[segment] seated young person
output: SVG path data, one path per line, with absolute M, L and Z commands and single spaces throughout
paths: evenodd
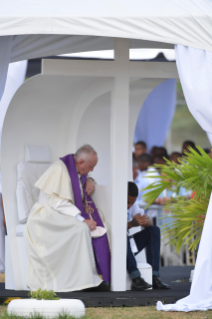
M 150 221 L 148 218 L 139 207 L 136 201 L 138 194 L 138 189 L 135 183 L 131 182 L 128 182 L 128 223 L 127 228 L 129 229 L 133 227 L 141 226 L 143 230 L 133 235 L 138 251 L 139 252 L 146 247 L 147 251 L 147 262 L 152 266 L 153 270 L 153 289 L 170 289 L 170 286 L 161 281 L 159 274 L 160 250 L 160 229 L 156 226 L 152 226 Z M 132 290 L 137 290 L 139 291 L 151 288 L 151 285 L 144 281 L 137 267 L 136 261 L 131 249 L 129 237 L 127 239 L 127 270 L 132 281 Z

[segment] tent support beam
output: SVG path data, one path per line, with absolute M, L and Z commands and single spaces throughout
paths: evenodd
M 112 91 L 111 124 L 111 197 L 112 201 L 111 205 L 112 225 L 112 243 L 111 247 L 112 253 L 112 291 L 126 291 L 126 239 L 127 217 L 127 191 L 128 169 L 128 158 L 129 153 L 128 146 L 129 124 L 129 39 L 116 39 L 115 48 L 115 59 L 117 67 L 117 71 L 114 80 L 114 86 Z
M 73 60 L 69 60 L 67 67 L 67 60 L 63 60 L 43 59 L 42 62 L 42 74 L 47 75 L 80 76 L 110 77 L 115 77 L 119 69 L 119 65 L 118 60 L 113 61 L 109 61 L 101 60 L 103 61 Z M 128 73 L 130 77 L 147 78 L 162 78 L 166 79 L 173 78 L 179 78 L 175 62 L 158 62 L 128 61 L 129 67 L 129 73 Z

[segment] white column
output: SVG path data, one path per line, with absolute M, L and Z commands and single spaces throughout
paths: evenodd
M 111 170 L 112 212 L 112 291 L 126 291 L 126 239 L 127 217 L 127 192 L 128 170 L 128 162 L 129 152 L 128 148 L 129 122 L 129 39 L 116 39 L 115 46 L 115 58 L 116 70 L 117 72 L 114 81 L 114 85 L 112 93 L 111 127 Z

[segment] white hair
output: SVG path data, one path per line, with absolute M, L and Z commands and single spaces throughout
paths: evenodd
M 84 159 L 82 160 L 88 161 L 90 157 L 91 156 L 93 155 L 97 156 L 97 152 L 95 151 L 93 147 L 87 144 L 84 145 L 78 149 L 74 156 L 77 161 L 81 159 Z

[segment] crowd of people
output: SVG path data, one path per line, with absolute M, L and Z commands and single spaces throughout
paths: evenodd
M 153 276 L 152 285 L 154 289 L 170 289 L 171 287 L 162 281 L 159 274 L 160 252 L 160 245 L 161 237 L 159 228 L 161 220 L 160 218 L 155 218 L 161 216 L 162 208 L 154 209 L 154 207 L 145 210 L 143 209 L 146 205 L 142 196 L 149 190 L 143 190 L 149 185 L 160 180 L 160 174 L 164 174 L 160 171 L 160 167 L 154 166 L 156 164 L 167 165 L 166 159 L 167 159 L 180 165 L 179 159 L 189 153 L 191 148 L 199 152 L 195 145 L 195 143 L 191 141 L 185 141 L 182 145 L 182 152 L 174 152 L 169 155 L 165 147 L 152 147 L 150 153 L 147 152 L 147 146 L 145 142 L 141 141 L 135 143 L 133 157 L 133 182 L 128 182 L 128 229 L 140 225 L 142 230 L 132 236 L 139 252 L 144 248 L 146 249 L 147 262 L 152 266 Z M 149 284 L 144 281 L 141 274 L 137 268 L 135 257 L 132 252 L 128 237 L 127 258 L 127 268 L 129 275 L 132 280 L 132 289 L 137 290 L 145 290 L 149 288 Z M 164 190 L 163 194 L 160 194 L 153 204 L 163 205 L 171 198 L 175 196 L 173 191 Z M 185 188 L 181 187 L 179 191 L 179 195 L 189 198 L 193 195 L 188 191 Z M 206 148 L 205 151 L 212 158 L 212 150 Z
M 137 200 L 138 204 L 144 204 L 143 195 L 147 192 L 142 190 L 152 183 L 157 182 L 160 178 L 160 172 L 156 166 L 154 169 L 154 164 L 166 165 L 166 158 L 172 162 L 179 164 L 179 159 L 188 152 L 190 147 L 198 152 L 198 151 L 194 142 L 189 140 L 183 142 L 182 147 L 182 152 L 173 152 L 169 155 L 165 147 L 159 147 L 155 146 L 151 149 L 149 153 L 147 151 L 147 147 L 146 143 L 142 141 L 138 141 L 134 146 L 133 161 L 133 179 L 139 190 L 139 194 Z M 164 194 L 164 196 L 161 195 L 155 202 L 155 204 L 165 204 L 167 198 L 167 194 Z M 212 149 L 206 148 L 205 151 L 212 159 Z M 184 189 L 181 189 L 181 193 L 180 195 L 184 196 L 188 196 L 188 192 Z M 155 176 L 155 178 L 149 177 L 150 175 Z

